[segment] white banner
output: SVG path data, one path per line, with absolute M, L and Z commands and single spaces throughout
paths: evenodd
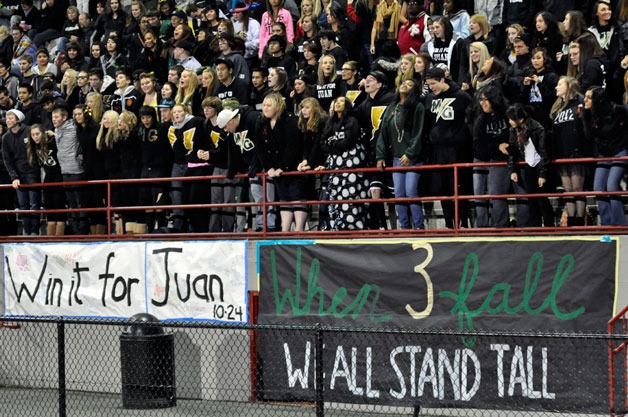
M 246 241 L 220 242 L 148 242 L 33 244 L 4 244 L 4 317 L 25 316 L 49 316 L 127 318 L 138 313 L 151 313 L 161 320 L 174 319 L 194 319 L 236 323 L 248 322 L 247 297 Z

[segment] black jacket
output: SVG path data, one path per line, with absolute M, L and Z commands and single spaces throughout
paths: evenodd
M 256 129 L 257 145 L 257 153 L 265 171 L 272 169 L 281 169 L 284 171 L 296 171 L 298 164 L 305 159 L 303 136 L 297 126 L 298 118 L 291 114 L 284 113 L 279 117 L 273 129 L 271 127 L 270 120 L 265 118 L 260 118 L 257 123 Z
M 234 175 L 241 173 L 248 173 L 249 177 L 253 177 L 262 170 L 261 162 L 258 156 L 257 145 L 257 129 L 258 121 L 261 117 L 261 113 L 248 106 L 241 106 L 239 111 L 240 117 L 240 122 L 235 133 L 229 134 L 228 141 L 228 177 L 232 179 Z
M 567 103 L 565 108 L 555 113 L 552 118 L 552 125 L 553 129 L 552 140 L 552 158 L 568 158 L 587 157 L 591 156 L 591 148 L 589 140 L 587 140 L 584 130 L 582 116 L 583 105 L 581 98 L 577 97 Z
M 2 137 L 2 154 L 5 167 L 12 181 L 16 179 L 20 179 L 23 175 L 40 176 L 40 168 L 38 164 L 30 165 L 28 162 L 25 140 L 27 139 L 30 128 L 22 124 L 16 133 L 9 129 Z
M 525 160 L 525 154 L 524 150 L 528 139 L 531 140 L 535 148 L 541 159 L 538 165 L 539 178 L 547 178 L 547 171 L 550 161 L 545 140 L 546 139 L 545 130 L 540 123 L 530 117 L 524 124 L 525 132 L 520 129 L 511 128 L 510 133 L 508 152 L 508 166 L 511 172 L 516 172 L 516 166 L 518 162 Z
M 597 120 L 594 119 L 591 111 L 584 109 L 583 114 L 585 133 L 588 139 L 593 142 L 595 155 L 602 157 L 611 157 L 622 151 L 627 150 L 628 140 L 628 109 L 624 106 L 612 104 L 607 113 Z
M 473 128 L 473 148 L 474 158 L 484 162 L 495 161 L 506 161 L 507 157 L 499 149 L 500 143 L 508 143 L 509 139 L 509 127 L 508 119 L 504 116 L 499 116 L 482 113 L 475 121 Z

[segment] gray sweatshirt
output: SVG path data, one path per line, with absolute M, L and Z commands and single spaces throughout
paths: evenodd
M 55 136 L 58 149 L 57 155 L 61 168 L 62 174 L 82 174 L 84 171 L 82 164 L 78 157 L 80 148 L 75 125 L 73 120 L 69 119 L 64 122 L 61 126 L 55 129 Z

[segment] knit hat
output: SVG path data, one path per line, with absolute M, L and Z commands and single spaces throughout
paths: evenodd
M 240 107 L 240 105 L 239 100 L 238 100 L 234 98 L 229 98 L 222 100 L 222 104 L 223 108 L 239 109 Z
M 7 114 L 11 113 L 15 114 L 14 115 L 18 120 L 21 124 L 25 119 L 25 117 L 24 113 L 19 110 L 15 109 L 11 109 L 7 111 Z

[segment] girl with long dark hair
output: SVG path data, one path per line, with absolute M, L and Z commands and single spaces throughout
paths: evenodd
M 483 162 L 505 162 L 508 158 L 499 151 L 499 145 L 508 142 L 509 136 L 509 127 L 506 115 L 506 101 L 499 87 L 492 85 L 487 85 L 479 90 L 476 96 L 481 111 L 474 120 L 473 127 L 473 151 L 474 163 Z M 510 180 L 507 166 L 478 166 L 473 168 L 473 183 L 474 195 L 481 195 L 488 194 L 492 195 L 507 194 L 510 187 Z M 509 222 L 508 203 L 507 199 L 491 199 L 492 209 L 489 217 L 489 201 L 484 199 L 474 200 L 476 211 L 476 227 L 507 227 Z
M 120 1 L 121 0 L 109 0 L 108 4 L 104 13 L 98 16 L 95 23 L 95 39 L 105 42 L 109 37 L 111 33 L 116 33 L 120 38 L 123 34 L 124 29 L 126 25 L 126 14 Z
M 94 110 L 86 105 L 77 105 L 73 111 L 73 116 L 82 153 L 82 162 L 86 180 L 101 180 L 106 179 L 106 174 L 103 155 L 97 148 L 97 138 L 100 126 L 93 116 Z M 86 207 L 105 207 L 106 189 L 102 186 L 91 186 L 86 188 L 85 193 Z M 89 212 L 90 224 L 90 233 L 99 235 L 106 234 L 107 230 L 105 212 Z M 100 93 L 88 93 L 100 98 Z M 102 116 L 102 111 L 98 116 L 98 121 Z
M 546 133 L 542 125 L 531 117 L 523 105 L 519 103 L 515 103 L 508 108 L 506 112 L 511 127 L 510 132 L 509 143 L 500 144 L 500 150 L 508 156 L 508 164 L 515 194 L 532 194 L 542 192 L 547 179 L 548 166 L 550 161 L 546 145 Z M 532 199 L 522 198 L 517 199 L 517 211 L 516 218 L 518 227 L 540 227 L 542 223 L 542 210 L 552 209 L 546 197 Z M 553 222 L 546 222 L 545 226 L 554 226 Z M 525 165 L 519 166 L 519 161 L 525 161 Z
M 609 102 L 604 89 L 597 87 L 586 90 L 584 98 L 584 104 L 583 117 L 585 132 L 588 139 L 594 143 L 595 157 L 623 157 L 627 155 L 628 133 L 628 108 Z M 594 191 L 620 191 L 622 179 L 626 170 L 626 161 L 603 161 L 596 164 L 594 180 Z M 602 225 L 627 225 L 621 196 L 614 195 L 606 196 L 597 196 L 597 202 Z
M 446 17 L 442 17 L 435 20 L 433 26 L 434 38 L 427 43 L 427 51 L 430 55 L 433 61 L 433 65 L 445 64 L 450 71 L 451 79 L 457 82 L 459 78 L 459 51 L 460 49 L 457 45 L 459 38 L 454 32 L 450 20 Z
M 552 59 L 555 59 L 557 53 L 562 50 L 562 36 L 555 17 L 550 13 L 546 11 L 541 11 L 535 17 L 535 34 L 533 43 L 533 47 L 538 48 L 544 48 Z
M 392 159 L 392 167 L 402 167 L 417 166 L 423 164 L 422 151 L 422 141 L 424 114 L 424 107 L 420 101 L 421 92 L 417 83 L 412 79 L 407 79 L 401 83 L 394 100 L 386 109 L 381 119 L 376 151 L 377 165 L 378 169 L 383 170 L 388 160 Z M 397 171 L 392 173 L 395 198 L 419 198 L 419 189 L 420 171 Z M 421 202 L 395 203 L 395 208 L 401 229 L 424 229 L 422 206 Z M 412 218 L 412 224 L 408 215 L 409 208 Z
M 594 36 L 587 31 L 576 40 L 578 46 L 579 60 L 577 68 L 578 74 L 578 79 L 582 92 L 590 88 L 596 86 L 607 88 L 609 77 L 609 62 L 602 49 Z
M 48 137 L 44 127 L 40 124 L 34 124 L 30 129 L 27 147 L 28 160 L 31 165 L 39 165 L 43 170 L 45 174 L 44 183 L 62 182 L 63 178 L 57 155 L 57 148 L 54 136 Z M 43 187 L 43 201 L 45 209 L 50 210 L 61 209 L 65 209 L 65 194 L 60 188 L 54 187 Z M 49 213 L 46 215 L 47 221 L 47 236 L 59 236 L 64 235 L 66 217 L 65 213 Z
M 321 147 L 328 155 L 325 168 L 331 170 L 362 168 L 366 166 L 366 152 L 360 141 L 360 128 L 358 120 L 353 116 L 351 103 L 346 97 L 339 97 L 332 102 L 332 113 L 324 130 Z M 369 181 L 363 173 L 333 173 L 329 175 L 328 192 L 330 200 L 341 200 L 341 202 L 330 204 L 330 222 L 332 230 L 356 230 L 365 228 L 367 211 L 363 203 L 351 203 L 347 200 L 367 198 Z

